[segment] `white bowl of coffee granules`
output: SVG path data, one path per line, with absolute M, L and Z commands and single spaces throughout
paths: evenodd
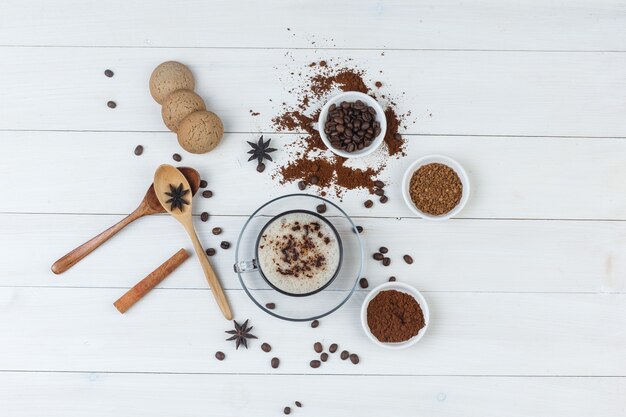
M 385 114 L 379 103 L 369 95 L 354 91 L 348 91 L 331 98 L 323 107 L 319 115 L 317 128 L 321 138 L 327 148 L 337 155 L 346 158 L 362 157 L 370 154 L 376 150 L 383 142 L 387 127 Z
M 404 199 L 408 207 L 416 214 L 424 219 L 437 221 L 446 220 L 458 214 L 466 204 L 470 193 L 470 185 L 468 176 L 462 166 L 456 161 L 448 157 L 440 155 L 429 155 L 416 160 L 406 171 L 403 178 L 402 189 Z
M 412 286 L 398 282 L 387 282 L 372 289 L 365 299 L 361 309 L 361 322 L 365 333 L 375 344 L 388 349 L 404 349 L 416 343 L 424 336 L 429 324 L 429 310 L 426 301 L 421 293 Z

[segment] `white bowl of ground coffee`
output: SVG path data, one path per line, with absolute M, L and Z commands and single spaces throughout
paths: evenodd
M 469 199 L 470 191 L 469 177 L 463 167 L 454 159 L 441 155 L 429 155 L 421 158 L 412 163 L 405 172 L 402 183 L 402 192 L 405 202 L 411 211 L 424 219 L 436 221 L 446 220 L 457 215 L 464 207 Z
M 410 285 L 398 282 L 387 282 L 372 289 L 363 302 L 361 310 L 361 321 L 363 329 L 368 338 L 377 345 L 385 348 L 398 350 L 407 348 L 418 342 L 424 335 L 428 327 L 429 321 L 429 310 L 425 299 L 419 291 Z

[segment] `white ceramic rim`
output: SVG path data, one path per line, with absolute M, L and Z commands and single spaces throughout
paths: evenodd
M 449 219 L 460 213 L 465 206 L 470 196 L 470 183 L 469 178 L 464 168 L 455 160 L 447 156 L 434 154 L 422 157 L 413 162 L 406 170 L 402 182 L 402 194 L 406 204 L 415 214 L 427 220 L 436 221 L 441 221 Z M 430 163 L 440 163 L 448 166 L 456 172 L 463 186 L 461 199 L 457 205 L 449 212 L 439 216 L 430 215 L 419 210 L 415 205 L 411 199 L 409 191 L 409 186 L 412 175 L 420 167 Z
M 417 343 L 424 335 L 429 327 L 430 317 L 428 304 L 422 294 L 415 288 L 407 284 L 399 282 L 386 282 L 372 289 L 363 302 L 361 309 L 361 323 L 364 332 L 373 343 L 384 348 L 395 350 L 405 349 Z M 425 326 L 419 330 L 418 334 L 405 342 L 393 343 L 385 343 L 380 341 L 372 334 L 367 321 L 367 308 L 371 300 L 379 293 L 384 290 L 397 290 L 408 294 L 414 297 L 420 306 L 424 315 L 425 322 Z
M 360 92 L 352 91 L 348 91 L 339 94 L 333 97 L 323 106 L 319 116 L 317 128 L 321 138 L 328 149 L 335 154 L 347 158 L 356 158 L 365 156 L 374 152 L 382 143 L 387 129 L 386 120 L 383 108 L 375 99 L 368 95 Z M 352 152 L 348 152 L 334 148 L 329 141 L 327 136 L 324 131 L 324 126 L 328 113 L 329 107 L 333 104 L 337 104 L 342 101 L 355 101 L 359 99 L 376 110 L 376 119 L 380 122 L 381 132 L 373 141 L 370 146 L 359 151 Z

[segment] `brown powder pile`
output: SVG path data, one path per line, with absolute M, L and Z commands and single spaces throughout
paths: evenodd
M 420 332 L 418 331 L 426 325 L 422 309 L 417 302 L 411 295 L 395 290 L 388 290 L 381 292 L 372 299 L 368 305 L 367 310 L 367 319 L 368 325 L 372 333 L 379 341 L 387 343 L 395 343 L 407 341 Z
M 463 186 L 456 172 L 448 166 L 438 163 L 431 163 L 420 167 L 412 176 L 409 187 L 409 191 L 411 199 L 417 208 L 421 211 L 428 214 L 437 216 L 447 213 L 459 204 L 462 196 Z
M 305 87 L 298 94 L 296 108 L 288 108 L 284 105 L 283 112 L 272 119 L 276 131 L 287 131 L 304 133 L 306 135 L 285 146 L 292 152 L 290 160 L 285 166 L 280 167 L 277 176 L 282 184 L 303 181 L 310 184 L 311 178 L 315 176 L 323 196 L 330 188 L 340 198 L 345 190 L 366 189 L 373 193 L 375 189 L 374 183 L 386 165 L 386 159 L 376 165 L 362 169 L 346 166 L 346 160 L 331 153 L 324 144 L 315 128 L 321 107 L 334 91 L 357 91 L 374 96 L 364 80 L 364 74 L 362 70 L 347 68 L 334 68 L 325 61 L 321 61 L 318 66 L 315 62 L 308 65 L 315 72 L 305 80 Z M 404 157 L 404 140 L 398 131 L 402 119 L 390 104 L 385 111 L 387 130 L 384 140 L 387 149 L 386 156 Z

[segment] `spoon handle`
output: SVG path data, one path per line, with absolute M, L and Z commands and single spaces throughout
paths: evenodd
M 225 318 L 228 320 L 232 320 L 233 316 L 227 299 L 217 276 L 213 270 L 202 246 L 198 238 L 193 226 L 190 222 L 184 224 L 185 227 L 191 239 L 197 256 L 201 265 L 206 278 L 209 284 L 214 297 Z
M 96 249 L 129 224 L 143 215 L 136 210 L 116 224 L 112 226 L 108 229 L 79 246 L 58 260 L 52 265 L 51 270 L 56 274 L 61 274 L 69 269 Z

